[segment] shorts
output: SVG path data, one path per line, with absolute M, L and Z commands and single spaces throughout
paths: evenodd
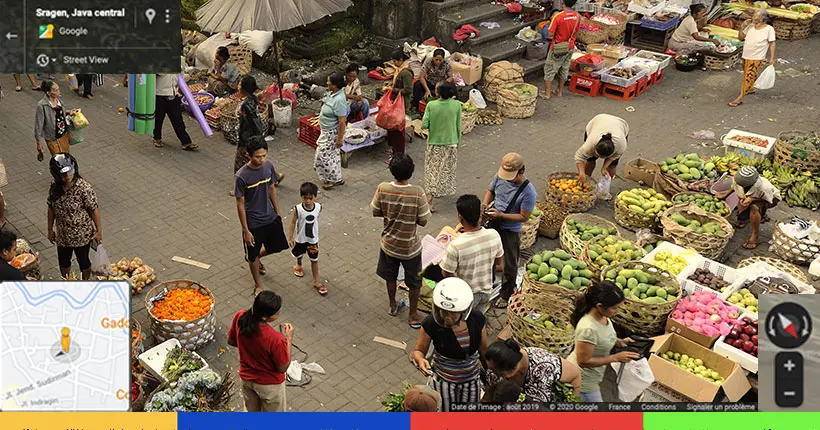
M 544 80 L 550 82 L 555 79 L 557 74 L 560 81 L 566 81 L 569 75 L 569 68 L 571 64 L 572 53 L 568 52 L 564 54 L 556 54 L 551 50 L 550 50 L 544 65 Z
M 318 244 L 296 243 L 292 249 L 291 253 L 294 258 L 302 257 L 306 252 L 311 262 L 317 262 L 319 255 L 319 248 Z
M 260 254 L 263 246 L 267 254 L 277 253 L 287 249 L 289 246 L 284 233 L 281 217 L 277 217 L 275 220 L 267 225 L 250 229 L 254 239 L 254 245 L 250 246 L 243 241 L 246 259 L 250 262 L 255 261 Z
M 405 277 L 404 281 L 408 288 L 413 289 L 420 289 L 422 284 L 421 271 L 421 253 L 415 257 L 407 260 L 399 259 L 388 255 L 382 250 L 380 250 L 379 260 L 377 268 L 377 275 L 386 281 L 397 281 L 400 264 L 404 269 Z

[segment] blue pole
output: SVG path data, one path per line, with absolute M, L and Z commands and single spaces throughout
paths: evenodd
M 135 109 L 136 91 L 136 75 L 132 74 L 128 74 L 128 106 L 129 112 L 133 113 Z M 130 115 L 128 115 L 128 130 L 133 132 L 135 129 L 135 123 L 134 118 Z

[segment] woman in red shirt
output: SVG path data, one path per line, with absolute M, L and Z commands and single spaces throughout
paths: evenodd
M 251 309 L 237 312 L 229 330 L 227 344 L 238 348 L 240 365 L 239 370 L 245 407 L 248 412 L 284 412 L 286 408 L 285 375 L 290 363 L 290 351 L 293 339 L 293 327 L 289 324 L 282 324 L 282 334 L 269 325 L 279 318 L 282 301 L 280 296 L 270 291 L 262 291 L 255 299 Z

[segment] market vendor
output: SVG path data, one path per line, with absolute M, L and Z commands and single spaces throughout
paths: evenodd
M 583 145 L 575 152 L 575 160 L 579 177 L 578 181 L 582 185 L 586 183 L 586 178 L 591 176 L 599 158 L 604 158 L 601 172 L 603 177 L 614 177 L 620 158 L 626 151 L 628 143 L 629 125 L 624 119 L 608 114 L 599 114 L 592 118 L 586 126 Z
M 346 69 L 345 78 L 344 94 L 349 106 L 349 113 L 347 117 L 347 122 L 350 123 L 360 121 L 369 117 L 370 111 L 369 102 L 362 94 L 361 84 L 358 75 L 359 66 L 355 63 L 350 63 Z
M 455 83 L 452 74 L 450 62 L 445 61 L 445 51 L 442 49 L 437 49 L 433 51 L 432 56 L 428 56 L 423 63 L 420 76 L 413 86 L 413 92 L 412 107 L 415 111 L 419 111 L 419 103 L 423 100 L 431 98 L 435 95 L 435 91 L 439 83 L 444 82 Z
M 704 5 L 699 3 L 690 5 L 690 14 L 683 19 L 678 27 L 673 34 L 669 42 L 669 48 L 680 55 L 688 55 L 700 51 L 707 50 L 719 45 L 719 41 L 708 37 L 702 36 L 698 27 L 698 22 L 704 19 L 708 11 Z
M 207 90 L 216 96 L 223 97 L 235 93 L 237 90 L 240 78 L 240 72 L 237 66 L 229 62 L 230 54 L 228 48 L 223 46 L 217 49 L 214 61 L 214 66 L 209 72 Z
M 16 255 L 16 247 L 17 237 L 13 232 L 2 230 L 0 230 L 0 282 L 7 281 L 25 281 L 26 279 L 25 275 L 18 269 L 12 266 L 10 263 Z
M 759 243 L 760 224 L 770 220 L 766 214 L 767 210 L 777 205 L 781 199 L 780 191 L 768 180 L 760 175 L 756 168 L 752 166 L 742 166 L 734 176 L 732 188 L 724 193 L 719 193 L 715 196 L 722 199 L 735 192 L 740 200 L 737 209 L 737 220 L 733 225 L 740 230 L 744 228 L 751 222 L 752 228 L 751 236 L 742 247 L 749 249 L 755 249 Z

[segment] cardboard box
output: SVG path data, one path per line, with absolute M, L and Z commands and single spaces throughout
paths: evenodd
M 456 53 L 452 53 L 450 61 L 452 73 L 459 73 L 463 79 L 466 85 L 471 85 L 479 81 L 482 77 L 483 65 L 483 60 L 479 57 L 473 57 L 474 59 L 469 66 L 457 62 L 456 60 L 460 59 L 466 56 L 466 54 Z
M 625 178 L 639 183 L 642 183 L 648 187 L 653 187 L 656 173 L 659 171 L 659 164 L 656 163 L 649 160 L 639 157 L 629 161 L 624 168 L 624 174 Z
M 709 348 L 713 346 L 719 337 L 719 335 L 713 336 L 711 337 L 697 332 L 689 328 L 682 323 L 675 321 L 671 318 L 668 318 L 665 330 L 668 333 L 677 334 L 702 346 Z
M 649 358 L 649 364 L 657 383 L 670 388 L 697 402 L 713 402 L 721 391 L 725 394 L 729 401 L 734 402 L 739 400 L 752 388 L 740 365 L 718 354 L 676 334 L 666 334 L 653 338 L 655 342 L 652 348 L 653 355 Z M 705 366 L 718 372 L 725 380 L 720 386 L 692 374 L 661 358 L 657 355 L 670 350 L 703 360 Z

